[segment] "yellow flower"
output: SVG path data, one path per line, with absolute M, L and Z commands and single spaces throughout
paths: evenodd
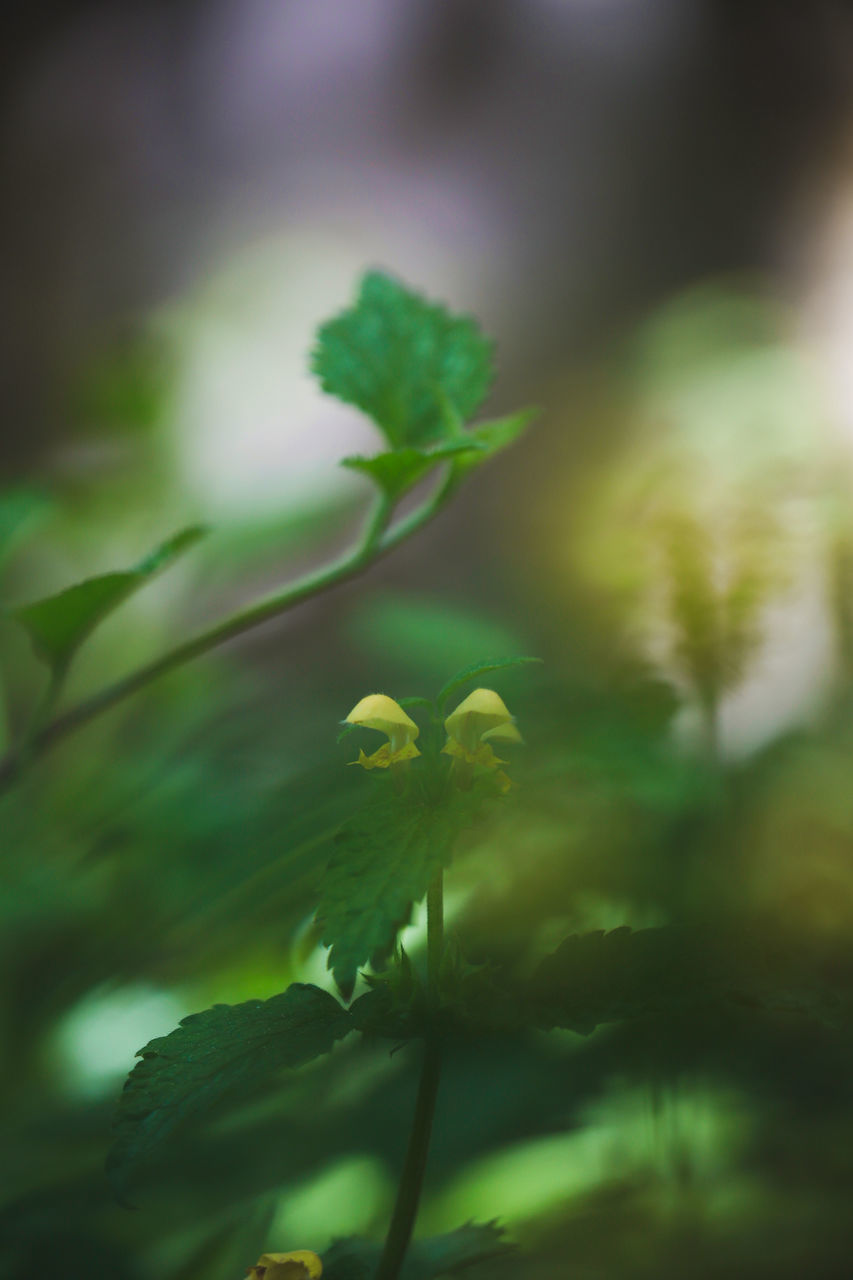
M 502 791 L 507 791 L 511 785 L 510 778 L 498 768 L 506 762 L 497 757 L 491 745 L 494 741 L 520 743 L 524 740 L 515 725 L 514 720 L 500 696 L 492 690 L 476 689 L 444 720 L 448 737 L 442 752 L 454 757 L 454 765 L 460 785 L 469 787 L 475 766 L 495 772 Z
M 318 1280 L 322 1275 L 322 1264 L 319 1256 L 307 1249 L 284 1253 L 267 1253 L 261 1256 L 257 1264 L 249 1269 L 246 1274 L 253 1280 Z
M 396 701 L 384 694 L 371 694 L 363 698 L 352 710 L 346 718 L 345 723 L 378 730 L 386 735 L 390 740 L 369 756 L 360 749 L 358 759 L 352 764 L 359 764 L 366 769 L 385 768 L 413 758 L 421 754 L 414 742 L 419 733 L 419 728 Z

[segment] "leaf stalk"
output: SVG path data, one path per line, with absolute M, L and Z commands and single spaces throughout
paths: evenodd
M 397 547 L 437 515 L 452 495 L 458 482 L 451 463 L 443 480 L 418 508 L 392 528 L 388 528 L 394 505 L 385 495 L 378 498 L 362 536 L 355 548 L 332 564 L 305 576 L 276 593 L 236 612 L 72 707 L 47 724 L 39 723 L 28 736 L 24 745 L 9 753 L 0 762 L 0 793 L 9 787 L 29 764 L 63 739 L 163 676 L 232 639 L 249 631 L 363 572 L 370 565 Z
M 432 1017 L 426 1032 L 418 1091 L 409 1139 L 393 1212 L 375 1280 L 398 1280 L 413 1233 L 425 1175 L 441 1069 L 441 1044 L 435 1021 L 440 999 L 440 976 L 444 945 L 443 906 L 443 871 L 440 867 L 427 892 L 427 954 L 428 996 Z

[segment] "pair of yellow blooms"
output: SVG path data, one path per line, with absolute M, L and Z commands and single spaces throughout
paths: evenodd
M 322 1264 L 319 1256 L 307 1249 L 284 1253 L 269 1253 L 262 1255 L 257 1264 L 249 1269 L 246 1274 L 252 1280 L 318 1280 L 322 1275 Z
M 507 707 L 495 691 L 481 688 L 473 691 L 444 721 L 448 739 L 441 751 L 450 756 L 469 776 L 474 766 L 495 771 L 502 790 L 507 790 L 511 784 L 509 779 L 498 767 L 505 762 L 496 756 L 491 742 L 523 742 L 522 738 Z M 362 699 L 347 716 L 345 723 L 378 730 L 387 736 L 388 742 L 368 756 L 361 749 L 356 763 L 367 769 L 386 768 L 411 759 L 421 754 L 415 744 L 420 729 L 395 700 L 383 694 L 371 694 Z

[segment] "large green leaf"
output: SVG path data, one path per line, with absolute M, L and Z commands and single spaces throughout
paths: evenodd
M 85 580 L 54 595 L 10 611 L 10 615 L 27 630 L 36 653 L 53 668 L 61 668 L 69 662 L 78 648 L 99 623 L 158 573 L 166 568 L 204 536 L 206 530 L 200 526 L 191 526 L 181 531 L 162 544 L 132 569 L 109 573 Z
M 650 1015 L 677 1015 L 687 1010 L 710 1007 L 761 1011 L 773 1015 L 793 1015 L 834 1027 L 853 1028 L 853 1001 L 849 969 L 839 973 L 824 955 L 793 951 L 784 939 L 764 938 L 746 929 L 736 934 L 706 927 L 667 926 L 636 931 L 626 928 L 567 937 L 539 966 L 517 997 L 534 1022 L 545 1028 L 561 1027 L 587 1035 L 600 1024 Z
M 329 1051 L 337 1040 L 347 1035 L 354 1025 L 351 1015 L 328 993 L 312 985 L 294 984 L 281 994 L 265 1001 L 255 1000 L 236 1005 L 218 1005 L 187 1018 L 169 1035 L 153 1040 L 140 1051 L 141 1060 L 128 1077 L 120 1100 L 116 1123 L 117 1138 L 108 1161 L 108 1171 L 118 1185 L 124 1185 L 135 1166 L 152 1155 L 176 1127 L 227 1096 L 249 1097 L 281 1068 L 295 1068 Z
M 360 965 L 368 961 L 379 964 L 391 950 L 399 929 L 409 921 L 412 905 L 424 896 L 435 871 L 449 861 L 458 824 L 449 806 L 428 804 L 412 794 L 397 795 L 382 785 L 380 794 L 341 829 L 336 839 L 336 850 L 327 869 L 317 914 L 323 930 L 323 944 L 331 947 L 328 963 L 343 994 L 350 995 Z
M 469 1223 L 449 1233 L 412 1242 L 401 1270 L 401 1280 L 436 1280 L 440 1277 L 458 1274 L 473 1264 L 491 1260 L 510 1251 L 514 1247 L 503 1240 L 503 1230 L 494 1221 L 486 1224 Z M 333 1242 L 323 1256 L 324 1280 L 373 1280 L 382 1250 L 380 1243 L 357 1237 L 351 1237 Z
M 468 420 L 484 400 L 493 377 L 493 346 L 470 316 L 452 314 L 379 271 L 364 275 L 356 304 L 319 328 L 311 365 L 325 391 L 361 409 L 375 421 L 393 448 L 424 445 L 458 436 L 458 423 Z

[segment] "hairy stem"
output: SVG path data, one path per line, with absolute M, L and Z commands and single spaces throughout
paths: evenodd
M 414 1228 L 425 1174 L 441 1068 L 440 1042 L 435 1027 L 430 1026 L 425 1038 L 419 1085 L 408 1145 L 393 1212 L 375 1280 L 397 1280 L 407 1252 Z M 432 1015 L 436 1012 L 439 1002 L 439 982 L 444 940 L 443 919 L 443 872 L 439 869 L 430 886 L 427 898 L 427 931 L 428 994 Z
M 0 792 L 8 787 L 28 764 L 61 740 L 161 677 L 230 640 L 251 630 L 364 571 L 372 563 L 395 548 L 433 518 L 447 502 L 457 486 L 458 478 L 450 466 L 443 480 L 426 500 L 393 528 L 387 528 L 394 505 L 385 497 L 378 499 L 363 536 L 354 549 L 336 562 L 302 578 L 280 591 L 236 612 L 79 703 L 49 723 L 40 725 L 28 737 L 25 751 L 17 750 L 8 754 L 0 763 Z

